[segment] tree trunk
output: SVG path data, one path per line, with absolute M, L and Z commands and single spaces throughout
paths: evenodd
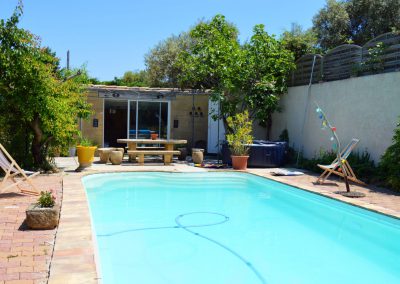
M 34 165 L 37 167 L 41 167 L 45 161 L 45 157 L 43 157 L 42 149 L 41 151 L 42 145 L 43 133 L 40 127 L 40 119 L 38 115 L 37 116 L 36 114 L 34 119 L 30 124 L 30 125 L 33 131 L 34 137 L 32 142 L 31 149 L 34 161 Z

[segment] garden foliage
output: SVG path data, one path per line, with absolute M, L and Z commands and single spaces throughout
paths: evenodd
M 386 151 L 382 157 L 379 166 L 379 171 L 381 179 L 385 185 L 394 189 L 400 192 L 400 122 L 399 122 L 394 132 L 393 143 Z
M 59 60 L 49 48 L 41 46 L 39 38 L 28 31 L 18 27 L 19 20 L 22 14 L 22 7 L 21 2 L 11 17 L 7 20 L 0 20 L 0 113 L 9 115 L 3 115 L 0 121 L 2 135 L 0 139 L 22 166 L 29 166 L 30 160 L 36 168 L 51 169 L 48 158 L 49 155 L 65 150 L 78 132 L 76 120 L 80 117 L 87 117 L 90 112 L 90 107 L 87 103 L 84 95 L 86 78 L 85 71 L 79 76 L 71 76 L 74 72 L 60 68 Z
M 180 54 L 179 63 L 182 70 L 180 77 L 181 85 L 194 88 L 209 88 L 212 92 L 211 99 L 220 102 L 221 108 L 221 118 L 225 121 L 225 126 L 229 127 L 226 122 L 227 116 L 232 116 L 237 112 L 248 110 L 251 118 L 256 119 L 262 126 L 269 126 L 271 115 L 278 107 L 279 96 L 286 92 L 288 74 L 294 67 L 294 60 L 293 55 L 290 51 L 286 50 L 281 42 L 268 34 L 263 25 L 256 25 L 253 30 L 253 35 L 249 41 L 241 45 L 238 38 L 238 30 L 234 25 L 226 21 L 225 16 L 218 15 L 206 22 L 201 22 L 189 32 L 192 42 L 188 49 Z
M 47 208 L 52 207 L 56 204 L 55 203 L 56 198 L 52 191 L 42 191 L 38 200 L 38 205 L 43 208 Z
M 243 113 L 238 113 L 232 117 L 228 117 L 227 121 L 230 131 L 226 136 L 229 147 L 233 156 L 244 156 L 248 154 L 249 149 L 248 145 L 252 143 L 253 139 L 252 132 L 252 121 L 250 120 L 248 112 L 244 111 Z

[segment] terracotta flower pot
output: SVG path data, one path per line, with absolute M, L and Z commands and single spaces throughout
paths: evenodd
M 247 161 L 249 157 L 250 156 L 231 156 L 232 160 L 232 163 L 233 169 L 238 170 L 246 170 L 247 168 Z

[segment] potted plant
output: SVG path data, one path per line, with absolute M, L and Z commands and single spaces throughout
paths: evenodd
M 94 159 L 94 154 L 97 148 L 90 140 L 85 138 L 81 138 L 80 141 L 79 145 L 76 147 L 78 156 L 79 166 L 77 170 L 81 170 L 83 169 L 91 166 Z
M 34 229 L 51 229 L 55 228 L 58 224 L 59 220 L 60 206 L 56 202 L 56 198 L 52 190 L 48 191 L 42 191 L 38 200 L 37 203 L 31 204 L 26 211 L 26 223 L 29 228 Z
M 236 114 L 235 116 L 227 118 L 227 123 L 229 132 L 226 136 L 229 147 L 231 152 L 232 164 L 233 168 L 237 170 L 243 170 L 247 169 L 247 165 L 249 146 L 253 140 L 253 136 L 251 135 L 252 129 L 252 122 L 249 118 L 248 110 L 244 112 Z

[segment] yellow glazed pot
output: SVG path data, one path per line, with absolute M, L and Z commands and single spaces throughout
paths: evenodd
M 91 166 L 92 163 L 94 159 L 94 154 L 97 148 L 96 146 L 80 146 L 80 145 L 76 147 L 77 149 L 77 154 L 80 168 L 85 168 Z

